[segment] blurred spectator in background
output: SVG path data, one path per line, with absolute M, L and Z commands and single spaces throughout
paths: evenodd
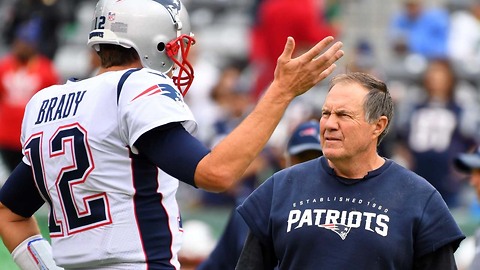
M 469 152 L 461 153 L 455 158 L 454 162 L 456 169 L 470 176 L 470 183 L 474 189 L 478 199 L 480 199 L 480 145 L 473 152 Z M 471 236 L 466 239 L 465 242 L 468 243 L 467 241 L 472 241 L 473 247 L 465 252 L 474 253 L 468 258 L 472 258 L 465 264 L 468 264 L 468 270 L 476 270 L 480 269 L 480 229 L 478 229 L 473 237 Z
M 407 104 L 402 104 L 402 108 L 398 111 L 396 127 L 400 143 L 396 150 L 397 154 L 402 157 L 408 167 L 421 176 L 427 179 L 438 190 L 449 207 L 457 207 L 459 202 L 459 194 L 462 183 L 459 176 L 452 167 L 452 161 L 455 156 L 471 147 L 475 142 L 475 130 L 471 128 L 478 121 L 472 120 L 469 108 L 461 106 L 455 99 L 458 94 L 458 80 L 450 62 L 445 59 L 432 59 L 429 63 L 421 81 L 419 96 L 406 100 Z M 410 95 L 415 95 L 412 88 Z
M 391 45 L 394 53 L 399 56 L 404 56 L 410 54 L 417 54 L 426 58 L 439 57 L 447 57 L 447 48 L 449 28 L 449 14 L 446 9 L 425 7 L 422 0 L 402 0 L 404 6 L 398 13 L 394 15 L 391 21 L 389 32 Z
M 287 143 L 286 150 L 286 167 L 287 167 L 320 157 L 322 154 L 322 148 L 320 142 L 320 128 L 318 119 L 312 119 L 304 122 L 298 125 L 291 135 Z
M 40 53 L 51 59 L 53 59 L 58 48 L 60 38 L 59 31 L 65 22 L 74 20 L 75 14 L 74 4 L 80 1 L 65 0 L 59 1 L 61 0 L 16 0 L 10 8 L 7 18 L 4 19 L 4 31 L 3 36 L 6 43 L 11 46 L 14 41 L 16 29 L 21 25 L 29 21 L 36 20 L 40 26 L 37 48 Z
M 212 126 L 214 132 L 208 142 L 212 147 L 225 138 L 233 129 L 237 127 L 250 112 L 253 108 L 253 103 L 250 96 L 251 79 L 248 70 L 248 61 L 244 59 L 231 59 L 222 71 L 218 80 L 212 91 L 212 97 L 220 108 L 220 113 L 215 120 Z M 245 173 L 242 180 L 238 185 L 223 193 L 214 193 L 202 191 L 202 203 L 205 205 L 222 206 L 222 207 L 235 205 L 236 198 L 242 196 L 242 194 L 250 194 L 252 190 L 256 187 L 262 175 L 272 167 L 276 170 L 278 166 L 269 146 L 267 145 L 258 157 L 254 160 Z
M 241 59 L 231 59 L 225 67 L 223 68 L 216 84 L 213 88 L 211 94 L 212 98 L 221 110 L 220 114 L 216 120 L 213 127 L 216 133 L 210 138 L 210 144 L 214 145 L 232 131 L 243 119 L 251 110 L 253 106 L 253 102 L 249 98 L 249 86 L 250 84 L 248 75 L 246 71 L 248 67 L 248 61 Z
M 196 269 L 199 270 L 234 270 L 248 233 L 248 227 L 237 211 L 233 209 L 229 218 L 227 225 L 220 238 L 215 248 L 207 259 L 200 264 Z M 298 125 L 291 135 L 286 148 L 286 165 L 290 166 L 320 157 L 322 154 L 322 150 L 320 142 L 320 133 L 319 122 L 316 120 L 309 120 Z M 240 205 L 249 194 L 245 194 L 237 198 L 236 206 Z
M 192 84 L 188 93 L 185 97 L 185 101 L 195 116 L 198 124 L 198 129 L 196 137 L 207 144 L 212 135 L 213 131 L 212 126 L 220 114 L 219 106 L 215 102 L 212 96 L 213 87 L 219 82 L 220 74 L 220 70 L 212 60 L 211 57 L 207 57 L 205 52 L 201 48 L 199 43 L 198 46 L 192 46 L 189 53 L 189 60 L 195 71 L 195 79 Z M 202 41 L 197 38 L 197 42 L 201 43 Z
M 477 72 L 479 71 L 480 55 L 480 0 L 467 0 L 469 4 L 466 9 L 460 9 L 451 13 L 451 23 L 448 44 L 448 49 L 449 57 L 460 65 L 468 69 L 473 69 Z
M 347 68 L 349 72 L 361 72 L 370 74 L 378 78 L 384 79 L 385 75 L 379 68 L 377 61 L 377 56 L 373 46 L 367 39 L 360 39 L 354 44 L 354 48 L 353 52 L 348 58 Z
M 58 76 L 54 66 L 50 59 L 38 53 L 37 48 L 40 41 L 40 36 L 41 26 L 38 20 L 32 19 L 19 26 L 16 32 L 10 52 L 0 60 L 0 153 L 4 162 L 9 170 L 13 170 L 15 166 L 19 163 L 22 157 L 20 139 L 21 125 L 25 106 L 32 96 L 41 89 L 59 82 Z
M 313 44 L 327 36 L 336 36 L 335 29 L 326 21 L 323 1 L 311 0 L 264 0 L 258 3 L 258 8 L 251 31 L 250 57 L 250 61 L 255 69 L 254 74 L 256 74 L 255 82 L 251 91 L 254 100 L 258 99 L 273 79 L 274 70 L 278 56 L 283 50 L 284 42 L 288 36 L 294 37 L 296 42 L 296 47 L 294 53 L 298 54 Z
M 351 72 L 360 72 L 369 73 L 375 75 L 371 73 L 377 73 L 375 70 L 375 57 L 373 49 L 371 44 L 366 40 L 360 40 L 355 43 L 353 53 L 350 57 L 348 63 L 348 70 Z

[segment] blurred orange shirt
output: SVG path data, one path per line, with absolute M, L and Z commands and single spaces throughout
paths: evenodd
M 26 104 L 35 93 L 44 88 L 59 83 L 59 78 L 52 61 L 44 56 L 37 56 L 29 61 L 27 65 L 22 65 L 16 58 L 11 55 L 7 55 L 0 60 L 0 147 L 13 150 L 21 150 L 20 138 L 22 121 Z

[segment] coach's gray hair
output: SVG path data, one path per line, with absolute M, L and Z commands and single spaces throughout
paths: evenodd
M 329 91 L 335 85 L 342 82 L 352 83 L 356 83 L 368 90 L 364 103 L 365 119 L 368 123 L 372 123 L 378 120 L 381 116 L 385 116 L 388 118 L 388 122 L 383 132 L 379 135 L 377 145 L 381 142 L 388 132 L 393 117 L 394 111 L 393 101 L 386 84 L 382 81 L 369 74 L 360 72 L 352 72 L 354 73 L 341 74 L 334 77 L 330 84 Z

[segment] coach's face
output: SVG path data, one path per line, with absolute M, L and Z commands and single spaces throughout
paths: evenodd
M 365 119 L 365 114 L 363 106 L 365 97 L 368 91 L 357 83 L 341 82 L 332 87 L 326 97 L 324 105 L 322 109 L 322 117 L 320 121 L 320 128 L 322 149 L 325 157 L 333 162 L 351 161 L 369 157 L 370 153 L 376 153 L 376 147 L 375 124 L 369 124 Z

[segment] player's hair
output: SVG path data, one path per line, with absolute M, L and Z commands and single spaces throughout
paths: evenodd
M 139 60 L 139 56 L 134 48 L 126 48 L 118 45 L 104 44 L 100 44 L 100 50 L 96 53 L 99 55 L 101 62 L 101 66 L 104 68 L 108 68 L 114 66 L 120 66 L 130 64 L 134 62 Z
M 335 85 L 342 82 L 357 83 L 370 92 L 366 96 L 364 103 L 365 119 L 368 123 L 372 123 L 377 120 L 382 116 L 386 116 L 388 118 L 388 122 L 383 132 L 379 135 L 377 145 L 381 142 L 388 132 L 393 116 L 394 110 L 393 101 L 386 84 L 382 81 L 367 73 L 359 72 L 353 72 L 351 73 L 341 74 L 334 77 L 331 81 L 329 91 Z

